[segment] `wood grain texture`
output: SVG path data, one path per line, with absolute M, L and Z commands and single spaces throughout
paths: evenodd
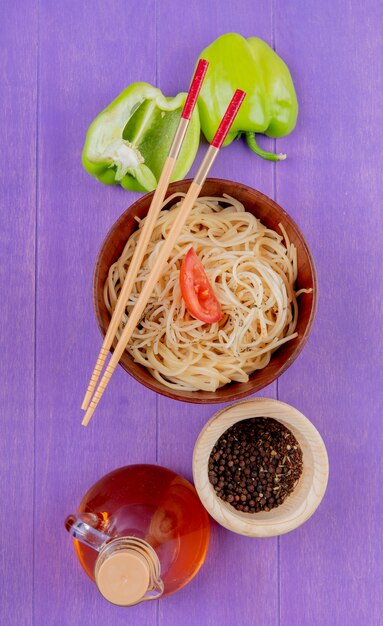
M 1 315 L 0 406 L 1 414 L 0 459 L 0 479 L 2 498 L 0 521 L 1 548 L 0 553 L 0 624 L 32 625 L 33 600 L 34 470 L 34 386 L 35 326 L 35 224 L 37 85 L 37 10 L 33 4 L 30 8 L 28 22 L 20 22 L 17 4 L 0 3 L 0 96 L 2 116 L 0 127 L 0 143 L 2 147 L 3 165 L 0 171 L 0 265 Z
M 376 626 L 382 623 L 383 540 L 381 531 L 382 435 L 382 266 L 381 257 L 383 45 L 381 35 L 383 4 L 378 0 L 303 1 L 259 0 L 176 2 L 172 0 L 53 2 L 46 0 L 17 0 L 0 6 L 1 94 L 3 117 L 0 134 L 4 162 L 0 177 L 0 268 L 3 312 L 0 469 L 3 491 L 1 524 L 0 622 L 14 626 L 89 626 L 94 623 L 135 626 L 232 626 L 346 626 Z M 241 181 L 275 198 L 295 219 L 311 247 L 319 274 L 319 308 L 312 335 L 300 357 L 278 381 L 261 392 L 262 396 L 277 397 L 299 408 L 319 430 L 328 448 L 331 471 L 327 494 L 313 518 L 288 536 L 261 540 L 235 536 L 213 523 L 211 546 L 200 574 L 180 592 L 162 601 L 125 610 L 107 604 L 81 570 L 62 522 L 94 481 L 107 471 L 129 462 L 159 462 L 191 478 L 192 450 L 199 431 L 217 407 L 186 405 L 154 395 L 118 369 L 93 424 L 83 430 L 79 406 L 101 341 L 92 310 L 91 281 L 96 256 L 108 228 L 138 195 L 97 183 L 82 170 L 80 156 L 86 129 L 96 114 L 131 81 L 144 80 L 156 84 L 170 96 L 187 87 L 198 53 L 218 35 L 231 31 L 260 36 L 274 46 L 291 67 L 301 105 L 296 131 L 276 142 L 278 151 L 288 152 L 287 161 L 274 165 L 252 156 L 242 141 L 234 143 L 220 154 L 211 175 Z M 34 443 L 34 376 L 36 385 L 36 427 Z M 35 288 L 35 249 L 37 244 L 37 292 Z M 273 140 L 260 141 L 268 149 L 273 147 Z
M 275 16 L 277 48 L 293 67 L 301 106 L 298 127 L 288 140 L 286 168 L 277 169 L 277 199 L 297 220 L 311 245 L 318 270 L 319 306 L 312 334 L 304 352 L 294 366 L 279 380 L 279 398 L 296 406 L 315 424 L 322 434 L 329 453 L 330 480 L 324 501 L 313 518 L 296 532 L 281 539 L 281 624 L 294 624 L 299 613 L 301 623 L 316 626 L 376 626 L 382 623 L 382 584 L 383 572 L 381 524 L 383 509 L 380 497 L 382 477 L 382 324 L 378 321 L 382 314 L 382 180 L 381 171 L 383 112 L 379 103 L 383 89 L 382 3 L 368 0 L 362 5 L 355 1 L 333 3 L 327 0 L 317 4 L 300 1 L 292 3 L 278 2 Z

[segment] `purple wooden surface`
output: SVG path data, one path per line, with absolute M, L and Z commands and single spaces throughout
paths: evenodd
M 132 624 L 170 626 L 207 625 L 376 625 L 382 623 L 382 506 L 377 495 L 381 492 L 381 324 L 381 234 L 382 52 L 380 2 L 251 1 L 175 3 L 169 0 L 54 2 L 24 0 L 17 3 L 3 2 L 0 8 L 1 88 L 3 119 L 0 136 L 6 162 L 1 171 L 0 277 L 3 294 L 2 366 L 0 467 L 3 495 L 0 527 L 1 537 L 0 623 L 22 625 Z M 136 195 L 98 184 L 81 169 L 80 156 L 86 128 L 96 113 L 134 79 L 156 83 L 169 95 L 185 88 L 198 52 L 218 35 L 229 30 L 259 36 L 273 44 L 291 66 L 301 106 L 298 127 L 291 136 L 276 142 L 290 157 L 276 166 L 251 156 L 240 141 L 221 153 L 213 175 L 243 181 L 276 198 L 297 220 L 312 247 L 319 275 L 320 303 L 313 334 L 300 358 L 279 381 L 258 395 L 282 398 L 304 412 L 319 427 L 328 447 L 331 471 L 328 493 L 316 515 L 300 529 L 279 539 L 247 540 L 213 525 L 211 547 L 201 572 L 183 591 L 162 601 L 125 610 L 106 604 L 81 570 L 62 525 L 66 514 L 74 510 L 86 488 L 102 474 L 125 463 L 157 461 L 191 477 L 191 449 L 202 425 L 219 407 L 186 405 L 155 396 L 118 369 L 89 429 L 81 428 L 79 406 L 99 342 L 91 301 L 91 276 L 95 257 L 106 230 Z
M 2 495 L 0 522 L 1 547 L 0 552 L 0 623 L 24 626 L 30 624 L 33 600 L 34 474 L 34 374 L 35 352 L 35 210 L 36 188 L 36 113 L 37 91 L 36 70 L 37 48 L 37 13 L 34 8 L 30 11 L 28 24 L 20 22 L 15 4 L 6 7 L 3 2 L 0 6 L 0 94 L 2 120 L 0 126 L 0 141 L 4 157 L 3 166 L 0 170 L 0 279 L 1 301 L 0 310 L 2 325 L 1 340 L 0 381 L 1 430 L 0 441 L 0 480 Z
M 294 158 L 278 171 L 276 195 L 278 201 L 299 221 L 311 245 L 318 271 L 319 287 L 319 307 L 312 337 L 298 362 L 278 381 L 279 397 L 300 409 L 316 424 L 326 440 L 330 464 L 330 480 L 326 498 L 315 516 L 304 526 L 280 540 L 281 623 L 293 624 L 297 618 L 304 624 L 342 626 L 376 625 L 383 623 L 382 597 L 383 553 L 382 531 L 383 506 L 380 500 L 382 472 L 382 323 L 382 181 L 381 170 L 383 113 L 380 103 L 383 91 L 382 38 L 378 25 L 383 23 L 382 2 L 333 2 L 329 0 L 314 3 L 300 2 L 278 3 L 275 21 L 285 27 L 277 31 L 276 46 L 289 62 L 304 58 L 297 68 L 297 83 L 301 104 L 299 127 L 288 141 L 288 150 Z

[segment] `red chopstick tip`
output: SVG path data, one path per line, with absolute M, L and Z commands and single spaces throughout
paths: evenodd
M 238 104 L 238 106 L 240 106 L 246 96 L 246 92 L 240 89 L 237 89 L 235 92 L 233 97 L 231 103 Z
M 209 62 L 204 59 L 200 59 L 197 65 L 182 112 L 181 117 L 185 119 L 190 119 L 191 117 L 197 101 L 202 85 L 204 79 L 208 68 Z
M 246 94 L 243 90 L 237 89 L 234 94 L 229 104 L 217 130 L 211 143 L 211 145 L 217 148 L 221 148 L 233 123 L 235 118 L 244 99 Z
M 206 59 L 200 59 L 198 62 L 196 71 L 203 71 L 204 73 L 205 74 L 207 70 L 209 63 Z

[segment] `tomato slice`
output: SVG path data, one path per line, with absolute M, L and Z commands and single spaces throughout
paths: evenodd
M 203 266 L 194 249 L 190 248 L 183 260 L 180 271 L 180 284 L 182 295 L 189 313 L 198 320 L 208 323 L 213 323 L 221 320 L 223 316 L 222 309 L 204 270 Z

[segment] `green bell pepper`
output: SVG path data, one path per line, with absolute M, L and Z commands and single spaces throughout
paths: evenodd
M 103 111 L 94 120 L 88 130 L 82 156 L 83 165 L 86 171 L 105 184 L 119 184 L 126 189 L 137 191 L 150 191 L 155 189 L 173 139 L 187 94 L 182 92 L 173 98 L 166 98 L 160 90 L 143 81 L 129 86 Z M 171 180 L 177 180 L 183 178 L 190 168 L 198 149 L 200 134 L 200 126 L 197 106 L 193 114 Z
M 256 144 L 255 133 L 261 133 L 271 137 L 281 137 L 291 132 L 295 127 L 298 111 L 298 105 L 295 90 L 289 70 L 283 60 L 261 39 L 254 37 L 247 39 L 236 33 L 229 33 L 221 36 L 201 52 L 200 57 L 209 61 L 209 68 L 198 99 L 201 127 L 206 139 L 210 142 L 234 90 L 238 88 L 244 90 L 247 95 L 223 145 L 228 145 L 235 139 L 245 134 L 248 145 L 252 151 L 264 158 L 275 161 L 283 159 L 287 156 L 264 151 Z

